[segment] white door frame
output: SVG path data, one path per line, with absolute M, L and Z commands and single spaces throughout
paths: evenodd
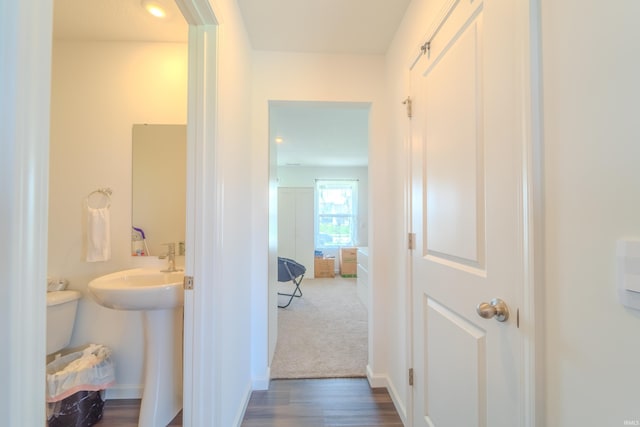
M 522 290 L 523 309 L 519 316 L 523 337 L 521 384 L 522 390 L 522 427 L 533 427 L 545 424 L 544 375 L 544 284 L 542 280 L 544 276 L 543 207 L 544 197 L 542 159 L 542 109 L 541 96 L 542 92 L 541 59 L 540 0 L 528 0 L 515 3 L 514 8 L 519 31 L 515 40 L 521 52 L 519 75 L 522 87 L 519 112 L 525 124 L 522 137 L 522 178 L 521 201 L 523 208 L 523 237 L 525 280 Z M 409 233 L 411 229 L 411 173 L 405 175 L 405 189 L 408 199 L 406 203 Z M 409 57 L 409 72 L 416 65 L 424 52 L 418 46 L 416 55 Z M 413 392 L 408 394 L 408 411 L 409 425 L 413 425 Z M 440 16 L 443 20 L 458 0 L 447 0 Z M 421 47 L 438 29 L 438 21 L 418 43 Z M 411 367 L 417 362 L 413 358 L 413 331 L 410 325 L 411 337 L 408 349 Z M 407 164 L 411 164 L 411 148 L 404 146 Z M 408 254 L 409 280 L 412 280 L 411 271 L 411 254 Z M 408 310 L 408 323 L 412 325 L 413 310 Z M 408 287 L 412 292 L 413 284 Z
M 0 158 L 0 232 L 2 243 L 0 247 L 0 268 L 2 284 L 0 288 L 0 336 L 4 349 L 0 353 L 0 377 L 3 381 L 0 397 L 0 413 L 5 417 L 3 424 L 15 426 L 32 426 L 43 425 L 45 418 L 45 394 L 46 286 L 48 225 L 49 134 L 51 81 L 51 54 L 53 1 L 26 0 L 18 2 L 3 2 L 0 17 L 0 143 L 2 154 Z
M 520 314 L 520 328 L 524 331 L 523 350 L 522 394 L 524 398 L 522 409 L 523 427 L 533 427 L 546 424 L 544 398 L 545 389 L 544 362 L 545 355 L 544 328 L 544 241 L 543 206 L 544 198 L 542 160 L 542 79 L 540 13 L 540 0 L 529 0 L 515 3 L 519 31 L 517 41 L 522 53 L 519 72 L 523 88 L 520 103 L 520 111 L 525 125 L 522 138 L 522 182 L 523 228 L 525 233 L 523 243 L 524 255 L 525 282 L 522 289 L 523 310 Z
M 0 195 L 3 207 L 0 211 L 0 234 L 3 240 L 0 250 L 0 268 L 4 285 L 0 287 L 0 338 L 8 350 L 0 352 L 0 376 L 5 380 L 0 391 L 0 413 L 5 414 L 7 425 L 42 425 L 45 419 L 44 395 L 46 323 L 45 288 L 47 267 L 50 93 L 53 8 L 53 1 L 25 0 L 4 4 L 0 16 L 0 137 L 3 154 L 0 158 Z M 212 312 L 204 309 L 203 302 L 208 300 L 215 274 L 213 263 L 202 263 L 202 259 L 218 259 L 221 249 L 210 236 L 220 229 L 219 221 L 204 222 L 203 218 L 216 218 L 217 206 L 216 176 L 217 112 L 217 15 L 208 0 L 176 0 L 189 26 L 188 156 L 189 168 L 187 199 L 187 243 L 186 274 L 194 275 L 201 286 L 185 295 L 184 425 L 211 425 L 219 412 L 219 399 L 208 405 L 199 404 L 206 397 L 217 395 L 216 349 L 206 337 L 211 336 L 216 324 Z
M 219 358 L 217 349 L 211 339 L 219 323 L 213 310 L 207 310 L 207 302 L 213 300 L 213 283 L 219 282 L 217 264 L 222 254 L 221 241 L 213 237 L 221 234 L 220 198 L 218 156 L 217 78 L 218 72 L 217 47 L 217 22 L 216 14 L 208 0 L 175 0 L 189 25 L 188 76 L 187 154 L 187 205 L 185 274 L 194 277 L 196 285 L 192 291 L 185 291 L 184 304 L 183 401 L 183 422 L 184 426 L 219 425 L 220 398 L 210 399 L 208 405 L 202 404 L 204 396 L 217 396 L 220 373 L 216 362 Z M 209 259 L 214 262 L 202 262 Z

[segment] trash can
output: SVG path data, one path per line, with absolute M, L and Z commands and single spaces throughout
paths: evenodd
M 115 380 L 115 373 L 114 366 L 110 358 L 111 350 L 103 345 L 90 344 L 84 350 L 71 353 L 55 360 L 47 365 L 47 418 L 49 427 L 87 427 L 92 426 L 101 420 L 104 405 L 103 394 L 105 389 L 114 384 Z

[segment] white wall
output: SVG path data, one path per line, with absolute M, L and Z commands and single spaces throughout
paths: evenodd
M 368 246 L 368 167 L 319 167 L 281 166 L 277 168 L 278 172 L 278 187 L 300 187 L 315 188 L 315 184 L 316 179 L 353 179 L 358 180 L 358 239 L 356 246 Z
M 544 137 L 546 290 L 547 384 L 547 427 L 575 425 L 591 427 L 624 425 L 624 421 L 640 422 L 640 406 L 638 358 L 640 351 L 640 312 L 625 308 L 617 302 L 614 277 L 615 241 L 621 238 L 640 238 L 640 129 L 638 125 L 638 100 L 640 96 L 640 27 L 638 23 L 640 3 L 636 1 L 604 2 L 568 0 L 542 0 L 543 81 L 544 89 Z
M 131 267 L 130 245 L 131 227 L 131 138 L 133 123 L 186 123 L 187 81 L 187 44 L 82 42 L 55 41 L 53 50 L 50 161 L 49 254 L 48 271 L 50 276 L 69 280 L 71 288 L 83 292 L 71 346 L 92 342 L 104 344 L 112 348 L 116 367 L 116 385 L 108 396 L 138 397 L 142 380 L 143 335 L 140 313 L 106 309 L 93 302 L 87 292 L 87 285 L 90 280 L 103 274 Z M 111 219 L 112 259 L 106 262 L 89 263 L 84 261 L 83 244 L 83 204 L 87 195 L 99 187 L 112 187 Z
M 254 247 L 254 285 L 257 291 L 256 309 L 268 306 L 269 310 L 263 314 L 263 325 L 269 320 L 268 350 L 261 362 L 263 366 L 254 366 L 255 371 L 266 372 L 275 348 L 276 332 L 275 276 L 276 254 L 272 242 L 270 247 L 268 214 L 269 202 L 269 185 L 274 186 L 274 180 L 269 181 L 269 162 L 274 160 L 270 154 L 268 106 L 269 100 L 288 101 L 330 101 L 371 103 L 370 119 L 369 170 L 370 205 L 376 208 L 369 211 L 369 243 L 371 259 L 384 258 L 389 250 L 390 230 L 389 204 L 393 197 L 389 191 L 388 158 L 393 149 L 387 141 L 387 104 L 384 91 L 384 57 L 374 55 L 337 55 L 261 52 L 254 52 L 252 118 L 252 159 L 251 168 L 254 175 L 253 186 L 255 193 L 253 211 Z M 375 319 L 369 318 L 370 332 L 369 366 L 373 374 L 385 377 L 387 369 L 386 319 L 388 284 L 387 264 L 373 262 L 371 276 L 373 283 L 373 302 L 371 306 L 378 314 Z M 267 288 L 269 283 L 269 294 L 258 294 Z
M 214 401 L 219 411 L 211 424 L 220 427 L 240 425 L 244 409 L 250 395 L 253 381 L 252 360 L 260 357 L 254 353 L 253 332 L 254 325 L 252 272 L 254 263 L 251 252 L 252 236 L 252 171 L 250 167 L 251 137 L 251 52 L 236 0 L 213 0 L 215 14 L 219 21 L 217 69 L 218 77 L 218 119 L 217 150 L 220 182 L 216 183 L 221 193 L 223 210 L 219 213 L 223 231 L 211 239 L 220 239 L 223 251 L 219 266 L 222 270 L 216 273 L 221 282 L 214 283 L 216 299 L 211 302 L 211 309 L 217 311 L 216 334 L 212 337 L 205 337 L 205 345 L 212 347 L 217 354 L 217 378 L 209 378 L 206 373 L 200 373 L 206 381 L 216 381 L 215 396 L 195 396 L 204 406 Z M 219 218 L 206 219 L 214 222 Z

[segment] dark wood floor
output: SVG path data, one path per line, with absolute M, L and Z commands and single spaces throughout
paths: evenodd
M 386 389 L 371 389 L 366 379 L 325 379 L 321 380 L 273 380 L 268 391 L 254 391 L 251 396 L 242 427 L 344 427 L 398 427 L 403 425 L 391 399 Z
M 242 427 L 399 427 L 403 424 L 386 389 L 371 389 L 366 379 L 323 379 L 319 380 L 272 380 L 268 391 L 253 391 L 245 415 Z M 103 413 L 103 419 L 98 425 L 102 427 L 137 427 L 140 400 L 111 400 L 106 402 Z M 171 426 L 182 426 L 182 419 L 180 414 L 172 421 Z
M 103 419 L 95 426 L 104 427 L 137 427 L 140 408 L 140 399 L 119 399 L 117 400 L 107 400 L 103 409 Z M 182 417 L 180 412 L 168 426 L 182 426 Z

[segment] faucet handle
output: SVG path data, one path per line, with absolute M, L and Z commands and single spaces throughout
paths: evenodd
M 174 254 L 175 254 L 175 242 L 170 242 L 168 243 L 164 243 L 161 245 L 166 245 L 168 250 L 167 255 Z
M 176 269 L 175 264 L 175 244 L 176 243 L 173 242 L 169 243 L 163 243 L 168 247 L 168 251 L 167 254 L 163 257 L 159 257 L 162 259 L 166 258 L 168 262 L 168 268 L 164 270 L 161 270 L 161 272 L 171 272 L 182 271 L 182 269 Z

